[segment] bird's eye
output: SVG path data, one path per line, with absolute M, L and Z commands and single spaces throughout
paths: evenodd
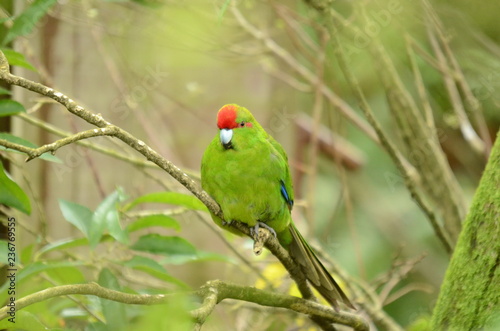
M 243 120 L 239 125 L 240 127 L 244 127 L 245 126 L 245 122 Z

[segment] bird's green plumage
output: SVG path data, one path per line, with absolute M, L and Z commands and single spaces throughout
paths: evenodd
M 306 277 L 332 305 L 337 306 L 337 299 L 352 307 L 348 299 L 329 274 L 293 224 L 290 213 L 293 202 L 293 188 L 286 154 L 282 146 L 263 129 L 248 110 L 237 105 L 225 105 L 218 113 L 218 125 L 220 130 L 232 130 L 231 144 L 223 145 L 218 134 L 212 141 L 203 155 L 201 170 L 202 187 L 219 204 L 227 222 L 236 221 L 246 224 L 250 227 L 254 227 L 261 222 L 274 229 L 281 245 L 288 250 L 290 254 L 301 267 Z M 225 225 L 220 218 L 212 214 L 212 217 L 217 224 L 225 229 L 238 234 L 233 228 Z

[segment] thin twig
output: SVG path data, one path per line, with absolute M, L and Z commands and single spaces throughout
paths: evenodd
M 415 81 L 415 83 L 422 107 L 424 112 L 426 123 L 430 130 L 435 130 L 435 124 L 433 112 L 429 100 L 424 83 L 422 76 L 417 64 L 415 53 L 412 47 L 413 44 L 410 36 L 406 35 L 405 37 L 407 54 L 410 60 L 410 63 Z M 438 133 L 434 132 L 436 135 Z
M 454 77 L 450 75 L 443 74 L 444 85 L 448 94 L 452 108 L 457 118 L 460 125 L 460 130 L 466 142 L 477 152 L 484 155 L 486 149 L 484 141 L 482 141 L 475 131 L 468 118 L 457 87 L 455 84 Z M 435 35 L 437 27 L 432 23 L 432 27 L 430 22 L 435 23 L 434 19 L 427 24 L 427 31 L 429 40 L 437 59 L 439 65 L 443 68 L 442 72 L 449 72 L 448 60 L 447 60 Z
M 482 110 L 482 106 L 473 94 L 467 82 L 455 56 L 452 51 L 449 44 L 449 39 L 445 37 L 444 29 L 438 16 L 432 8 L 432 5 L 426 0 L 422 0 L 426 9 L 426 16 L 431 18 L 437 36 L 444 52 L 444 56 L 450 65 L 451 69 L 454 73 L 453 78 L 456 84 L 463 94 L 465 103 L 461 107 L 464 111 L 459 107 L 457 115 L 459 118 L 464 137 L 471 145 L 475 149 L 482 152 L 487 160 L 490 153 L 492 145 L 492 141 Z M 472 127 L 465 112 L 465 108 L 469 109 L 474 117 L 479 128 L 479 134 L 481 138 L 475 136 L 468 132 Z M 458 91 L 451 93 L 455 96 L 459 96 Z M 467 130 L 462 126 L 470 126 Z M 437 56 L 438 62 L 441 56 Z M 465 119 L 461 118 L 465 115 Z M 455 90 L 458 87 L 454 86 Z
M 107 127 L 103 127 L 99 129 L 94 129 L 83 131 L 68 137 L 60 139 L 52 143 L 44 145 L 40 147 L 36 148 L 25 147 L 25 146 L 2 139 L 0 139 L 0 145 L 25 153 L 29 156 L 25 161 L 29 161 L 42 155 L 45 153 L 50 152 L 53 154 L 59 149 L 67 145 L 77 142 L 77 141 L 94 137 L 105 136 L 114 136 L 116 127 L 109 126 Z
M 339 62 L 340 67 L 353 91 L 356 95 L 359 101 L 360 107 L 377 134 L 382 145 L 388 153 L 402 175 L 406 185 L 410 192 L 412 197 L 426 215 L 432 226 L 436 234 L 443 244 L 446 251 L 451 255 L 452 249 L 452 245 L 439 224 L 435 213 L 427 203 L 418 189 L 418 184 L 420 177 L 417 171 L 402 154 L 402 153 L 385 133 L 375 116 L 373 111 L 366 99 L 357 79 L 348 65 L 346 56 L 337 34 L 332 38 L 337 49 L 336 55 Z M 332 12 L 335 17 L 340 18 L 336 14 Z
M 239 24 L 256 39 L 262 42 L 264 46 L 298 73 L 312 85 L 316 85 L 320 79 L 297 60 L 288 52 L 274 41 L 247 21 L 245 17 L 241 13 L 234 4 L 232 1 L 231 9 Z M 376 142 L 378 142 L 378 137 L 372 128 L 354 111 L 349 104 L 342 99 L 329 88 L 325 85 L 321 84 L 320 89 L 327 100 L 334 106 L 348 119 L 362 131 L 371 139 Z
M 415 266 L 425 258 L 426 254 L 422 254 L 422 255 L 406 261 L 394 261 L 393 265 L 388 276 L 388 280 L 383 283 L 385 283 L 379 296 L 380 300 L 387 305 L 388 298 L 393 290 L 408 274 Z

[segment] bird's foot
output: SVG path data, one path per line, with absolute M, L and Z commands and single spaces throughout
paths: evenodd
M 250 233 L 253 238 L 256 239 L 257 236 L 258 238 L 259 232 L 259 228 L 262 227 L 266 229 L 275 237 L 277 237 L 276 231 L 273 228 L 262 222 L 257 222 L 257 223 L 254 227 L 250 227 Z
M 257 223 L 254 227 L 250 227 L 250 233 L 252 237 L 254 240 L 254 246 L 253 248 L 254 254 L 259 255 L 261 254 L 265 243 L 270 233 L 276 237 L 276 232 L 273 228 L 262 222 L 257 222 Z M 262 231 L 264 232 L 259 232 L 260 227 L 265 228 L 270 232 Z

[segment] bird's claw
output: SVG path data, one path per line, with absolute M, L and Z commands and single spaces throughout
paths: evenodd
M 257 222 L 257 223 L 254 227 L 250 227 L 250 232 L 251 236 L 255 239 L 259 234 L 259 228 L 262 227 L 266 229 L 275 237 L 277 237 L 276 231 L 273 228 L 262 222 Z
M 256 255 L 260 255 L 261 254 L 266 241 L 269 236 L 269 233 L 270 233 L 276 237 L 276 231 L 271 227 L 264 223 L 260 222 L 258 222 L 254 227 L 250 227 L 250 233 L 252 237 L 254 240 L 254 246 L 253 250 Z M 259 231 L 260 227 L 265 228 L 270 232 L 266 232 L 259 233 Z

